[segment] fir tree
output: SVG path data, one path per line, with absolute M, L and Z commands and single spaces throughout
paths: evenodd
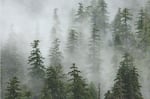
M 105 98 L 103 99 L 113 99 L 112 93 L 109 91 L 105 94 Z M 115 98 L 115 99 L 119 99 L 118 98 Z M 121 99 L 123 98 L 119 98 L 120 99 Z
M 31 54 L 28 59 L 28 62 L 32 67 L 29 68 L 30 71 L 29 72 L 31 78 L 30 79 L 31 84 L 29 85 L 31 85 L 30 88 L 31 88 L 34 95 L 33 94 L 33 99 L 40 99 L 37 97 L 39 97 L 41 90 L 41 89 L 43 86 L 43 82 L 45 74 L 45 70 L 44 63 L 43 59 L 44 59 L 41 54 L 39 46 L 39 42 L 40 42 L 39 40 L 35 40 L 33 41 L 35 42 L 31 43 L 33 50 L 32 48 Z
M 50 51 L 51 51 L 50 56 L 50 65 L 47 69 L 46 74 L 45 83 L 44 87 L 42 91 L 42 97 L 41 95 L 42 99 L 52 98 L 50 99 L 65 99 L 66 96 L 65 91 L 65 84 L 64 82 L 65 76 L 63 72 L 62 63 L 62 56 L 61 52 L 59 48 L 60 48 L 60 43 L 59 39 L 55 39 L 55 42 L 54 40 L 53 45 Z
M 47 69 L 47 73 L 45 74 L 47 74 L 45 82 L 45 86 L 43 90 L 43 94 L 42 99 L 47 99 L 45 98 L 51 97 L 51 99 L 65 99 L 66 96 L 65 91 L 65 85 L 64 87 L 65 83 L 64 84 L 65 75 L 63 73 L 61 66 L 58 67 L 58 66 L 55 67 L 51 66 Z
M 93 83 L 89 84 L 89 88 L 88 86 L 89 92 L 89 97 L 90 95 L 89 99 L 98 99 L 98 95 L 97 90 L 94 84 L 95 83 Z
M 70 81 L 69 90 L 70 94 L 71 94 L 70 98 L 75 99 L 83 99 L 87 98 L 88 94 L 87 89 L 88 91 L 87 87 L 87 83 L 86 85 L 85 81 L 80 74 L 82 72 L 80 71 L 79 71 L 77 67 L 76 67 L 74 63 L 72 67 L 69 68 L 72 70 L 72 71 L 68 73 L 71 77 L 72 78 L 68 81 Z
M 107 12 L 108 14 L 107 9 L 107 5 L 105 1 L 103 0 L 98 0 L 92 12 L 93 13 L 92 18 L 93 25 L 94 24 L 96 24 L 96 28 L 98 28 L 100 33 L 102 34 L 106 34 L 108 26 L 108 21 Z
M 31 77 L 38 79 L 41 78 L 39 79 L 44 78 L 45 71 L 44 70 L 45 68 L 43 62 L 44 64 L 43 59 L 44 59 L 41 54 L 39 47 L 39 42 L 41 41 L 37 40 L 33 40 L 35 41 L 32 43 L 31 43 L 33 50 L 32 49 L 31 54 L 28 59 L 28 63 L 33 67 L 29 68 L 30 69 L 30 73 Z
M 139 76 L 137 70 L 134 65 L 133 62 L 133 58 L 127 53 L 126 53 L 123 58 L 123 60 L 124 61 L 120 62 L 120 67 L 117 74 L 117 77 L 116 77 L 114 86 L 112 90 L 112 94 L 114 98 L 115 99 L 143 99 L 140 88 L 141 87 L 138 78 L 139 80 Z
M 80 22 L 83 21 L 83 20 L 85 16 L 84 7 L 82 3 L 79 3 L 78 11 L 77 12 L 76 16 L 76 20 Z
M 62 58 L 63 58 L 62 54 L 60 50 L 60 40 L 57 38 L 56 38 L 53 43 L 53 45 L 51 49 L 50 50 L 50 66 L 61 66 L 62 64 Z
M 100 62 L 100 49 L 101 45 L 100 47 L 101 41 L 101 37 L 98 31 L 99 31 L 96 27 L 95 23 L 93 26 L 92 34 L 90 39 L 89 50 L 89 61 L 91 64 L 91 69 L 93 74 L 93 78 L 99 78 L 99 77 L 98 74 L 99 76 Z M 94 82 L 96 81 L 98 80 L 94 80 Z
M 21 93 L 20 82 L 17 77 L 14 77 L 11 79 L 10 80 L 8 83 L 7 89 L 6 90 L 5 99 L 21 99 Z
M 69 33 L 68 39 L 67 43 L 68 41 L 67 46 L 67 52 L 70 58 L 71 57 L 74 59 L 72 60 L 76 59 L 76 55 L 78 51 L 79 47 L 79 43 L 78 39 L 79 41 L 78 33 L 75 31 L 77 30 L 71 29 Z
M 121 44 L 123 43 L 121 37 L 122 39 L 122 31 L 121 18 L 121 10 L 119 7 L 119 9 L 112 24 L 113 32 L 113 38 L 115 46 L 123 45 Z
M 129 9 L 125 8 L 124 8 L 121 14 L 122 29 L 122 38 L 121 38 L 123 41 L 125 48 L 125 49 L 129 49 L 129 46 L 132 46 L 128 44 L 132 44 L 133 42 L 133 38 L 134 40 L 133 35 L 131 32 L 131 27 L 130 23 L 132 18 L 131 16 L 132 16 L 130 12 L 129 13 Z

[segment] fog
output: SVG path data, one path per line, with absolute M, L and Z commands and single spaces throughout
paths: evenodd
M 54 19 L 54 9 L 56 8 L 59 10 L 57 11 L 60 24 L 57 25 L 59 25 L 60 33 L 57 35 L 60 37 L 61 41 L 61 49 L 63 54 L 65 54 L 64 49 L 66 42 L 67 34 L 71 24 L 71 13 L 73 10 L 77 11 L 78 3 L 81 2 L 85 4 L 83 5 L 87 5 L 92 1 L 88 0 L 0 0 L 0 31 L 1 47 L 4 47 L 6 43 L 7 44 L 9 40 L 9 36 L 13 37 L 11 33 L 14 33 L 15 37 L 14 37 L 18 43 L 17 43 L 19 50 L 23 55 L 22 55 L 25 59 L 26 62 L 31 49 L 30 43 L 35 39 L 37 39 L 41 40 L 40 47 L 42 51 L 42 54 L 46 57 L 45 62 L 46 67 L 49 63 L 48 61 L 49 49 L 51 46 L 52 41 L 53 41 L 51 32 L 55 22 Z M 112 34 L 109 30 L 109 32 L 104 39 L 103 47 L 101 53 L 101 59 L 102 61 L 100 71 L 100 76 L 99 81 L 101 81 L 102 93 L 103 96 L 106 92 L 108 90 L 112 87 L 114 83 L 113 83 L 118 67 L 114 67 L 114 64 L 112 63 L 115 52 L 114 47 L 110 46 L 109 46 L 112 42 L 113 44 L 112 38 Z M 127 7 L 127 8 L 131 9 L 131 12 L 134 13 L 134 17 L 136 17 L 137 11 L 142 7 L 145 5 L 146 0 L 106 0 L 106 1 L 108 5 L 108 9 L 109 23 L 111 23 L 118 10 L 118 8 L 123 8 Z M 142 88 L 144 99 L 149 99 L 149 92 L 150 92 L 148 88 L 146 89 L 147 85 L 148 87 L 147 81 L 147 77 L 145 76 L 143 77 L 144 73 L 148 76 L 149 71 L 144 68 L 138 67 L 140 68 L 140 72 L 142 75 L 143 82 L 142 81 L 143 89 Z M 87 79 L 91 79 L 90 76 L 89 68 L 85 66 L 81 67 L 80 68 L 84 71 L 84 75 L 86 75 Z M 84 24 L 84 28 L 89 26 Z M 119 59 L 123 56 L 120 54 Z M 84 62 L 82 64 L 82 62 L 78 65 L 82 65 Z M 88 27 L 86 31 L 89 31 Z M 87 33 L 87 39 L 89 35 Z M 145 62 L 141 63 L 139 64 L 145 64 L 143 63 Z M 142 72 L 145 71 L 145 73 Z

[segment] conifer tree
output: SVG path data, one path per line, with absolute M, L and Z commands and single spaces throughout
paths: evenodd
M 64 84 L 65 75 L 63 73 L 62 68 L 57 66 L 56 67 L 50 66 L 47 70 L 45 82 L 45 86 L 43 90 L 43 94 L 42 99 L 48 99 L 46 98 L 51 97 L 51 99 L 65 99 L 66 96 L 65 91 L 65 85 L 64 87 L 65 83 Z
M 35 41 L 32 43 L 31 42 L 32 49 L 31 54 L 28 59 L 28 64 L 32 65 L 31 66 L 29 69 L 30 71 L 29 70 L 30 78 L 30 84 L 31 82 L 30 86 L 31 85 L 30 87 L 33 93 L 33 98 L 34 99 L 34 98 L 39 99 L 39 94 L 40 96 L 41 89 L 43 86 L 43 82 L 45 74 L 45 70 L 44 63 L 43 59 L 44 59 L 41 54 L 41 52 L 39 46 L 39 42 L 41 41 L 37 40 L 33 40 Z
M 121 10 L 119 7 L 119 9 L 112 24 L 113 34 L 113 38 L 115 46 L 118 46 L 122 44 L 123 43 L 122 40 L 122 31 L 121 18 Z
M 29 68 L 30 69 L 30 73 L 31 77 L 35 78 L 36 79 L 41 79 L 42 78 L 43 80 L 45 72 L 44 69 L 45 69 L 44 64 L 43 58 L 44 59 L 41 54 L 41 52 L 39 48 L 39 42 L 41 41 L 37 40 L 33 40 L 35 41 L 32 43 L 31 43 L 33 50 L 32 48 L 31 54 L 28 59 L 28 63 L 33 67 Z
M 21 99 L 21 93 L 20 82 L 17 77 L 14 77 L 11 79 L 10 80 L 8 83 L 7 89 L 6 90 L 5 99 Z
M 53 45 L 51 49 L 50 50 L 50 66 L 61 66 L 62 64 L 62 58 L 63 58 L 62 54 L 60 50 L 60 40 L 57 38 L 56 38 L 53 43 Z
M 92 76 L 94 76 L 91 78 L 99 78 L 99 77 L 98 74 L 99 76 L 100 62 L 100 49 L 101 45 L 100 47 L 101 41 L 101 36 L 100 36 L 98 31 L 100 31 L 96 28 L 96 24 L 94 24 L 93 27 L 92 34 L 90 39 L 89 50 L 89 61 L 91 65 L 91 69 L 93 74 Z M 94 80 L 94 82 L 96 81 L 98 80 Z
M 55 42 L 54 40 L 53 45 L 50 51 L 50 66 L 47 68 L 45 82 L 44 87 L 42 91 L 42 95 L 41 98 L 44 99 L 50 98 L 51 99 L 65 99 L 66 96 L 65 91 L 65 82 L 64 84 L 65 74 L 63 73 L 62 60 L 62 55 L 60 49 L 60 43 L 59 39 L 55 39 Z
M 112 90 L 112 94 L 114 99 L 143 99 L 140 88 L 141 88 L 140 84 L 138 78 L 139 80 L 139 75 L 137 70 L 135 66 L 134 67 L 133 58 L 129 55 L 131 54 L 126 53 L 123 57 L 123 61 L 120 62 L 120 67 L 117 74 L 117 77 L 116 77 L 114 86 Z
M 90 83 L 88 88 L 89 90 L 89 97 L 90 95 L 89 99 L 98 99 L 98 95 L 97 90 L 94 84 L 95 83 Z
M 74 63 L 72 67 L 69 68 L 72 70 L 72 71 L 68 73 L 71 77 L 72 78 L 68 80 L 70 81 L 69 87 L 69 91 L 71 95 L 70 98 L 75 99 L 83 99 L 87 98 L 88 94 L 87 89 L 88 91 L 87 87 L 87 83 L 86 85 L 85 81 L 80 74 L 82 72 L 80 71 L 79 71 L 77 67 L 76 67 Z
M 132 33 L 131 32 L 131 25 L 130 24 L 132 19 L 131 15 L 132 16 L 130 12 L 129 13 L 129 9 L 125 8 L 124 8 L 121 14 L 122 29 L 122 38 L 125 48 L 125 49 L 129 49 L 129 45 L 130 46 L 132 45 L 133 41 L 134 38 Z M 130 45 L 128 44 L 132 44 Z
M 83 21 L 83 20 L 85 16 L 84 7 L 82 3 L 79 3 L 78 11 L 77 12 L 76 16 L 76 20 L 80 22 Z
M 93 24 L 96 24 L 96 28 L 100 29 L 99 30 L 99 33 L 104 34 L 106 34 L 108 26 L 108 19 L 107 12 L 108 14 L 107 9 L 107 2 L 106 4 L 105 0 L 98 0 L 96 3 L 95 7 L 93 9 L 92 14 L 93 12 L 92 18 Z
M 146 7 L 145 6 L 145 10 L 141 9 L 138 16 L 137 21 L 136 27 L 138 35 L 138 41 L 139 39 L 138 44 L 138 45 L 143 51 L 147 51 L 148 50 L 150 45 L 149 46 L 150 38 L 149 40 L 150 36 L 149 34 L 150 30 L 150 26 L 149 21 L 150 23 L 150 19 L 149 15 L 150 17 L 150 12 L 149 7 L 150 9 L 150 4 L 148 0 Z
M 76 55 L 78 51 L 79 47 L 79 43 L 78 39 L 79 41 L 78 33 L 75 31 L 77 30 L 71 29 L 69 33 L 67 44 L 67 52 L 69 57 L 73 58 L 73 61 L 76 57 Z
M 109 91 L 105 94 L 105 98 L 103 99 L 113 99 L 112 93 Z M 119 98 L 114 98 L 117 99 Z M 121 99 L 120 97 L 119 99 Z

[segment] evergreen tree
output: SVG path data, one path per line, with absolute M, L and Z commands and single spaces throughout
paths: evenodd
M 55 67 L 51 66 L 47 69 L 47 73 L 45 74 L 47 74 L 45 82 L 45 86 L 43 90 L 43 94 L 42 99 L 48 99 L 46 98 L 51 97 L 51 99 L 65 99 L 66 96 L 65 91 L 65 82 L 64 84 L 65 75 L 63 73 L 61 66 L 58 67 L 58 66 Z
M 23 80 L 23 79 L 25 75 L 24 68 L 25 64 L 23 55 L 21 53 L 21 49 L 18 47 L 22 46 L 19 44 L 22 44 L 22 40 L 18 38 L 17 39 L 18 35 L 14 32 L 13 27 L 11 27 L 12 29 L 8 36 L 8 40 L 5 42 L 3 46 L 1 46 L 1 85 L 2 83 L 1 88 L 2 90 L 1 94 L 1 98 L 4 99 L 5 97 L 5 90 L 7 86 L 7 81 L 12 78 L 16 76 L 21 80 Z
M 113 38 L 115 46 L 118 46 L 122 44 L 123 43 L 121 39 L 122 35 L 122 33 L 121 35 L 122 31 L 121 18 L 121 10 L 119 7 L 119 9 L 112 24 L 113 34 Z
M 136 26 L 137 27 L 138 39 L 138 43 L 139 45 L 138 46 L 144 51 L 148 51 L 150 47 L 149 42 L 150 44 L 150 23 L 149 25 L 150 19 L 150 12 L 149 7 L 150 9 L 150 5 L 149 1 L 148 1 L 144 11 L 143 8 L 139 13 Z
M 87 90 L 87 83 L 86 85 L 85 81 L 80 74 L 82 72 L 80 71 L 79 71 L 77 67 L 76 67 L 74 63 L 72 67 L 69 68 L 72 70 L 72 71 L 68 73 L 71 77 L 72 78 L 68 81 L 70 81 L 69 90 L 69 91 L 71 95 L 69 98 L 74 99 L 86 99 L 88 95 L 88 90 L 87 92 L 88 88 Z
M 53 43 L 53 45 L 51 49 L 50 50 L 50 66 L 61 66 L 62 64 L 62 58 L 63 58 L 62 54 L 60 50 L 60 40 L 57 38 L 56 38 Z
M 52 28 L 51 33 L 52 38 L 50 39 L 56 40 L 54 39 L 59 38 L 59 39 L 63 36 L 60 34 L 61 30 L 60 25 L 60 21 L 58 13 L 58 8 L 55 8 L 53 12 L 53 24 Z
M 114 98 L 115 99 L 143 99 L 140 89 L 140 87 L 141 87 L 139 82 L 138 80 L 139 76 L 137 70 L 134 65 L 133 62 L 133 58 L 127 53 L 126 53 L 123 58 L 124 58 L 122 62 L 120 62 L 120 67 L 117 74 L 117 77 L 116 77 L 114 86 L 112 90 L 112 94 Z
M 51 51 L 50 58 L 50 65 L 47 70 L 46 73 L 45 83 L 44 87 L 42 91 L 42 94 L 41 99 L 48 99 L 46 98 L 55 99 L 65 99 L 66 96 L 65 91 L 65 84 L 64 82 L 65 76 L 63 72 L 62 63 L 62 55 L 59 48 L 60 47 L 60 43 L 59 39 L 55 39 L 55 42 L 54 40 L 53 45 L 50 51 Z
M 78 55 L 76 55 L 78 51 L 79 47 L 79 43 L 78 39 L 79 41 L 78 34 L 76 31 L 77 30 L 71 29 L 69 33 L 68 39 L 67 43 L 68 41 L 67 46 L 67 52 L 69 57 L 73 58 L 73 60 L 77 58 L 75 57 Z
M 109 91 L 105 94 L 105 98 L 103 99 L 113 99 L 112 93 Z M 115 98 L 115 99 L 119 99 L 118 98 Z M 123 98 L 119 98 L 120 99 L 121 99 Z
M 89 88 L 88 86 L 89 92 L 89 97 L 90 95 L 89 99 L 98 99 L 97 89 L 96 88 L 94 84 L 95 83 L 93 83 L 89 84 Z
M 77 12 L 76 16 L 76 20 L 80 22 L 83 21 L 84 17 L 85 17 L 85 13 L 83 4 L 81 3 L 79 3 L 78 11 Z
M 99 78 L 98 74 L 99 76 L 100 62 L 100 50 L 101 36 L 100 37 L 97 27 L 96 29 L 96 24 L 94 24 L 93 27 L 92 34 L 90 39 L 90 43 L 89 48 L 90 46 L 89 51 L 89 61 L 91 64 L 91 68 L 93 75 L 92 74 L 93 77 L 91 78 L 97 78 L 95 79 L 94 80 L 94 82 L 98 80 L 96 79 Z
M 37 40 L 33 40 L 35 41 L 32 43 L 31 43 L 33 50 L 32 49 L 31 54 L 28 59 L 28 63 L 33 67 L 29 68 L 30 69 L 30 73 L 31 77 L 38 79 L 41 79 L 42 78 L 43 80 L 45 72 L 44 70 L 45 68 L 43 62 L 44 64 L 43 59 L 44 59 L 41 54 L 39 47 L 39 42 L 41 41 Z
M 14 77 L 11 79 L 10 80 L 8 83 L 7 89 L 6 90 L 5 99 L 21 99 L 21 95 L 20 82 L 17 77 Z
M 102 34 L 106 34 L 108 26 L 108 19 L 107 12 L 108 14 L 107 9 L 107 5 L 105 1 L 103 0 L 98 0 L 96 3 L 95 7 L 93 9 L 92 14 L 93 12 L 92 19 L 93 24 L 96 24 L 96 28 L 98 28 L 100 33 Z
M 131 32 L 131 27 L 130 23 L 132 18 L 131 17 L 131 12 L 130 14 L 129 9 L 125 8 L 124 8 L 121 14 L 122 29 L 122 38 L 121 38 L 123 41 L 125 48 L 125 49 L 129 49 L 129 45 L 130 46 L 132 45 L 133 41 L 134 38 L 132 33 Z M 132 44 L 130 45 L 128 44 Z
M 39 46 L 39 42 L 41 41 L 37 40 L 33 40 L 35 41 L 32 43 L 31 43 L 33 50 L 32 48 L 31 54 L 28 59 L 28 62 L 32 67 L 29 68 L 30 71 L 29 72 L 31 78 L 30 79 L 31 84 L 29 85 L 31 85 L 30 88 L 31 88 L 34 95 L 33 94 L 33 99 L 39 99 L 39 94 L 40 96 L 41 89 L 43 86 L 43 82 L 45 74 L 45 70 L 44 63 L 43 59 L 44 59 L 41 54 L 41 52 Z

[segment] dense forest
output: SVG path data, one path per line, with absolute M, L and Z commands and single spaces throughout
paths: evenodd
M 40 37 L 41 35 L 38 30 L 40 26 L 36 28 L 36 32 L 32 40 L 26 41 L 23 36 L 18 37 L 18 33 L 14 30 L 15 26 L 11 24 L 11 32 L 9 33 L 7 41 L 2 44 L 1 51 L 1 99 L 149 99 L 150 95 L 150 25 L 150 0 L 146 1 L 144 6 L 135 10 L 128 8 L 120 7 L 114 17 L 110 22 L 110 18 L 107 1 L 103 0 L 88 0 L 88 2 L 78 2 L 76 8 L 72 8 L 69 15 L 69 25 L 66 31 L 66 35 L 62 34 L 61 19 L 58 8 L 53 9 L 52 23 L 49 33 L 51 35 L 47 35 L 48 40 L 47 44 L 41 43 L 44 41 Z M 43 50 L 43 46 L 47 49 L 49 50 Z

